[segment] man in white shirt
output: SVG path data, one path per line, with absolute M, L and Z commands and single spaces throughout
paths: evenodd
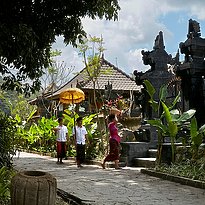
M 86 128 L 82 125 L 82 117 L 78 117 L 80 118 L 77 118 L 76 123 L 77 121 L 77 125 L 73 128 L 73 135 L 75 140 L 76 148 L 76 157 L 77 165 L 79 168 L 83 166 L 81 164 L 84 162 L 85 158 L 85 145 L 87 137 L 87 132 Z
M 55 128 L 54 129 L 57 139 L 56 138 L 57 144 L 57 164 L 63 164 L 62 160 L 66 155 L 66 142 L 68 138 L 68 130 L 66 126 L 64 125 L 63 124 L 63 120 L 62 118 L 58 118 L 58 121 L 59 125 Z

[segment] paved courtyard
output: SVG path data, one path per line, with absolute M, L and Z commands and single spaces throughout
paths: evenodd
M 128 167 L 118 170 L 111 168 L 104 170 L 100 167 L 96 165 L 85 165 L 82 169 L 77 168 L 73 160 L 65 160 L 63 165 L 56 164 L 56 159 L 46 156 L 42 156 L 35 154 L 21 152 L 19 158 L 14 157 L 14 164 L 16 169 L 20 171 L 27 170 L 36 170 L 50 172 L 57 180 L 57 187 L 84 200 L 86 200 L 95 205 L 205 205 L 205 190 L 203 189 L 195 188 L 168 181 L 142 174 L 139 168 Z

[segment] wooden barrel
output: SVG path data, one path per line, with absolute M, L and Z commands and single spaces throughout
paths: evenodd
M 18 173 L 12 178 L 11 183 L 11 205 L 55 205 L 56 199 L 57 182 L 55 178 L 50 174 L 46 172 L 36 171 L 24 171 Z

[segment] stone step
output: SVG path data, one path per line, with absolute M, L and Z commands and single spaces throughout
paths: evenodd
M 141 167 L 150 168 L 155 167 L 155 164 L 156 158 L 134 158 L 133 161 L 133 166 L 137 167 Z
M 156 158 L 157 154 L 157 149 L 149 149 L 148 152 L 148 156 L 151 158 Z

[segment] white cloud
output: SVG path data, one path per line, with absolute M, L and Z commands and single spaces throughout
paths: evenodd
M 129 62 L 129 67 L 132 68 L 132 71 L 136 70 L 140 72 L 140 71 L 144 71 L 143 72 L 149 69 L 150 67 L 146 65 L 143 64 L 141 51 L 144 50 L 149 50 L 145 48 L 143 49 L 136 49 L 132 51 L 131 51 L 127 54 L 128 64 Z M 133 67 L 133 65 L 136 65 L 136 67 Z
M 115 65 L 116 65 L 127 73 L 133 73 L 134 69 L 141 71 L 148 70 L 147 66 L 144 66 L 141 57 L 141 51 L 144 48 L 148 48 L 144 50 L 152 50 L 155 38 L 161 30 L 163 30 L 166 49 L 167 51 L 166 40 L 168 39 L 172 39 L 174 35 L 173 34 L 177 32 L 177 28 L 174 30 L 169 30 L 167 25 L 165 25 L 160 21 L 160 17 L 165 16 L 170 13 L 176 13 L 178 12 L 190 14 L 190 18 L 196 17 L 200 20 L 205 20 L 205 11 L 204 13 L 205 4 L 205 0 L 185 0 L 187 1 L 177 0 L 121 0 L 119 3 L 121 7 L 121 11 L 119 13 L 119 21 L 92 20 L 87 18 L 83 19 L 84 30 L 90 35 L 99 37 L 102 35 L 105 43 L 104 46 L 107 50 L 105 52 L 105 58 Z M 70 66 L 75 66 L 76 70 L 78 71 L 84 67 L 81 59 L 78 55 L 76 50 L 69 46 L 65 48 L 58 39 L 55 48 L 61 49 L 63 53 L 61 58 Z M 188 24 L 188 19 L 182 15 L 178 15 L 180 16 L 177 23 L 182 22 Z M 179 41 L 175 43 L 178 46 Z

